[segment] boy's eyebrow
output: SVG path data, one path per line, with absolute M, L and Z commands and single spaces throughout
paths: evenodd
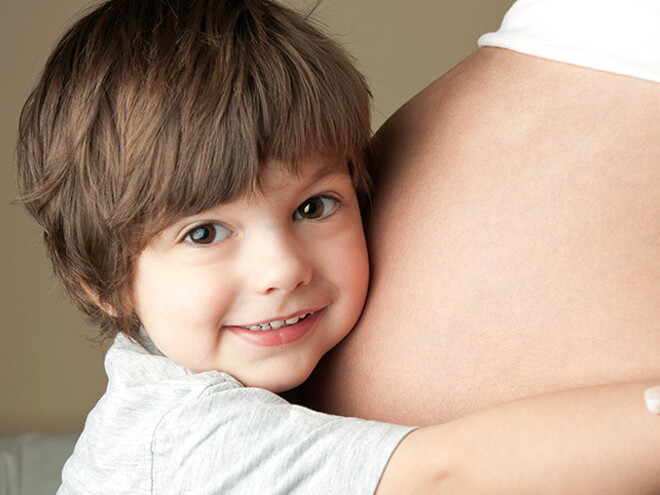
M 340 164 L 336 162 L 326 162 L 324 166 L 318 168 L 314 174 L 310 177 L 310 181 L 313 182 L 320 180 L 328 176 L 333 175 L 350 175 L 348 165 L 344 163 Z

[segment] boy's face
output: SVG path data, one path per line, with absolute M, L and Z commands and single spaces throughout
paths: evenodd
M 279 392 L 295 387 L 307 378 L 322 356 L 349 332 L 359 317 L 365 300 L 368 282 L 368 261 L 358 202 L 347 167 L 328 170 L 323 160 L 316 158 L 302 161 L 298 176 L 289 173 L 283 164 L 270 161 L 263 166 L 260 176 L 264 194 L 243 194 L 236 199 L 174 222 L 153 239 L 137 259 L 132 289 L 135 309 L 148 334 L 162 352 L 177 363 L 195 371 L 220 370 L 231 374 L 247 386 L 256 386 Z

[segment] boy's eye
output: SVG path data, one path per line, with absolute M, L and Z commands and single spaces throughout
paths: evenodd
M 230 236 L 231 231 L 224 226 L 218 223 L 207 223 L 194 226 L 185 236 L 183 240 L 188 243 L 202 245 L 207 245 L 219 242 Z
M 319 219 L 327 217 L 337 209 L 339 205 L 339 201 L 334 198 L 326 196 L 315 196 L 308 199 L 299 206 L 294 213 L 293 218 L 297 220 L 306 219 Z

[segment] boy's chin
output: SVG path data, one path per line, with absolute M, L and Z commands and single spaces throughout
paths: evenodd
M 257 380 L 251 384 L 244 383 L 245 386 L 262 388 L 268 390 L 277 394 L 281 394 L 292 390 L 300 386 L 311 374 L 311 372 L 301 377 L 277 380 Z
M 238 379 L 244 386 L 262 388 L 270 391 L 279 394 L 292 390 L 298 387 L 309 378 L 314 368 L 316 363 L 304 370 L 298 369 L 294 370 L 289 369 L 284 374 L 273 373 L 268 376 L 262 376 L 246 377 L 245 380 Z

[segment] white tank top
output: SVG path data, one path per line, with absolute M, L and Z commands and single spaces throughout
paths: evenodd
M 660 0 L 517 0 L 505 16 L 498 31 L 485 34 L 478 39 L 479 46 L 496 46 L 539 57 L 660 82 Z

